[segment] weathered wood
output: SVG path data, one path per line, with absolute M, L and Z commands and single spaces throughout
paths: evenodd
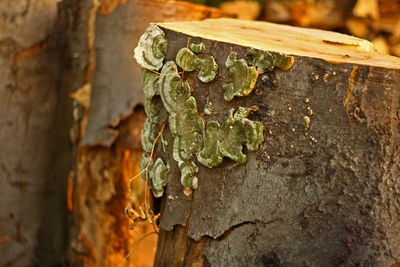
M 32 1 L 19 1 L 1 0 L 0 6 L 0 170 L 0 266 L 62 266 L 68 238 L 68 227 L 66 197 L 67 179 L 72 163 L 71 155 L 72 151 L 69 140 L 69 128 L 72 123 L 71 101 L 68 96 L 70 89 L 64 75 L 68 72 L 68 61 L 65 57 L 64 35 L 57 28 L 57 1 L 42 0 Z
M 62 18 L 67 29 L 72 68 L 70 76 L 71 82 L 70 87 L 75 91 L 74 98 L 78 100 L 74 108 L 75 124 L 73 135 L 76 147 L 76 167 L 74 179 L 73 210 L 74 223 L 71 229 L 70 251 L 68 258 L 72 266 L 118 266 L 132 249 L 131 255 L 123 266 L 150 266 L 152 262 L 157 236 L 151 235 L 138 242 L 146 233 L 154 231 L 152 225 L 142 224 L 135 227 L 134 231 L 128 230 L 132 221 L 124 215 L 124 208 L 129 205 L 136 209 L 143 202 L 144 180 L 136 179 L 132 185 L 132 193 L 128 193 L 128 181 L 137 174 L 141 155 L 140 140 L 140 130 L 143 126 L 143 109 L 136 107 L 142 104 L 142 93 L 140 85 L 141 75 L 140 69 L 132 58 L 133 49 L 142 33 L 150 22 L 212 18 L 224 15 L 220 10 L 183 2 L 154 0 L 122 0 L 91 1 L 65 0 L 60 7 Z
M 198 167 L 198 187 L 187 196 L 183 192 L 178 165 L 172 157 L 173 139 L 168 126 L 162 134 L 169 144 L 165 153 L 157 143 L 157 156 L 171 163 L 169 179 L 161 204 L 161 233 L 155 261 L 158 266 L 232 266 L 335 266 L 339 265 L 388 266 L 400 261 L 400 190 L 399 120 L 400 104 L 400 59 L 378 54 L 368 42 L 338 34 L 263 23 L 222 19 L 199 22 L 157 23 L 164 32 L 169 47 L 163 62 L 175 61 L 179 49 L 188 47 L 188 42 L 197 44 L 203 41 L 205 52 L 197 54 L 201 59 L 212 55 L 219 67 L 215 80 L 206 84 L 199 80 L 197 70 L 184 72 L 184 80 L 189 83 L 197 105 L 197 111 L 206 121 L 215 120 L 221 123 L 231 108 L 245 107 L 253 109 L 249 119 L 262 122 L 264 129 L 264 140 L 256 152 L 246 152 L 247 160 L 243 165 L 224 157 L 222 165 L 209 169 L 195 161 Z M 222 87 L 230 77 L 225 63 L 231 52 L 237 52 L 237 59 L 245 59 L 250 67 L 253 62 L 247 51 L 248 47 L 287 54 L 293 57 L 295 63 L 286 71 L 277 68 L 259 75 L 255 87 L 248 96 L 235 96 L 232 101 L 225 101 Z M 192 246 L 196 247 L 198 261 L 188 262 L 186 256 Z M 212 114 L 205 111 L 206 103 L 212 103 Z

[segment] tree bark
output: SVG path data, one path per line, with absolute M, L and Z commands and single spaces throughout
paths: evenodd
M 65 37 L 57 22 L 57 5 L 55 1 L 44 0 L 30 1 L 14 1 L 2 0 L 0 4 L 1 15 L 0 22 L 0 191 L 0 266 L 57 266 L 62 264 L 67 244 L 68 233 L 66 192 L 67 188 L 67 177 L 72 165 L 72 148 L 68 134 L 72 121 L 68 82 L 64 74 L 68 73 L 68 59 L 65 53 Z
M 174 140 L 168 126 L 162 134 L 169 144 L 165 153 L 160 143 L 156 145 L 157 156 L 171 163 L 168 183 L 161 201 L 160 235 L 154 266 L 328 266 L 347 265 L 370 266 L 388 266 L 400 262 L 400 217 L 399 186 L 400 156 L 399 152 L 400 59 L 379 54 L 365 41 L 343 35 L 257 22 L 249 22 L 224 19 L 183 23 L 158 23 L 169 43 L 164 62 L 175 61 L 179 50 L 188 47 L 188 43 L 205 43 L 205 52 L 197 54 L 200 59 L 212 55 L 219 67 L 215 80 L 209 83 L 200 82 L 198 71 L 186 71 L 179 77 L 190 84 L 191 92 L 197 103 L 197 111 L 205 121 L 215 120 L 221 124 L 231 108 L 246 107 L 253 111 L 248 118 L 263 123 L 264 139 L 256 152 L 246 151 L 247 161 L 242 165 L 225 157 L 221 165 L 210 169 L 194 161 L 198 167 L 198 187 L 188 195 L 183 192 L 178 165 L 172 156 Z M 294 64 L 286 70 L 275 68 L 259 74 L 254 88 L 248 96 L 236 96 L 230 101 L 225 101 L 223 86 L 232 77 L 226 62 L 231 52 L 237 52 L 237 59 L 246 59 L 248 66 L 257 65 L 248 51 L 249 47 L 272 53 L 278 52 L 293 57 Z M 160 75 L 160 92 L 162 101 L 163 79 Z M 213 109 L 211 113 L 205 111 L 206 104 Z M 191 64 L 187 57 L 184 64 Z
M 133 231 L 129 230 L 131 222 L 124 214 L 124 207 L 132 206 L 136 209 L 144 200 L 144 180 L 136 179 L 129 193 L 128 181 L 138 173 L 141 152 L 140 141 L 140 131 L 143 127 L 144 113 L 141 107 L 143 97 L 140 85 L 141 77 L 140 69 L 132 59 L 133 49 L 142 33 L 151 21 L 195 20 L 224 16 L 219 10 L 182 2 L 153 0 L 147 1 L 134 0 L 122 1 L 118 0 L 96 1 L 87 0 L 83 1 L 64 0 L 61 9 L 68 34 L 69 47 L 72 60 L 71 80 L 73 89 L 75 124 L 73 135 L 77 151 L 77 165 L 74 173 L 72 198 L 74 223 L 71 232 L 69 258 L 73 266 L 118 266 L 122 263 L 131 266 L 151 266 L 157 238 L 154 234 L 141 241 L 142 236 L 154 231 L 152 226 L 147 224 L 139 224 Z M 124 263 L 124 258 L 128 254 L 132 255 Z

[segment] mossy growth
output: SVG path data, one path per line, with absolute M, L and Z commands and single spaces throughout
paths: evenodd
M 285 71 L 290 69 L 294 62 L 294 58 L 291 56 L 287 56 L 283 54 L 275 52 L 266 52 L 254 49 L 255 48 L 248 48 L 246 52 L 246 57 L 252 58 L 251 63 L 252 61 L 252 66 L 256 67 L 259 74 L 263 74 L 267 71 L 272 71 L 276 66 L 280 69 Z
M 140 37 L 138 45 L 134 51 L 134 57 L 139 65 L 144 68 L 152 70 L 157 71 L 162 67 L 165 56 L 167 52 L 168 47 L 164 32 L 159 28 L 156 24 L 152 23 L 147 28 L 144 34 Z
M 203 43 L 197 44 L 191 44 L 189 45 L 190 49 L 184 48 L 179 50 L 176 56 L 176 61 L 177 65 L 185 71 L 192 72 L 190 71 L 199 70 L 198 76 L 199 80 L 205 83 L 211 82 L 215 79 L 218 70 L 218 66 L 213 56 L 209 56 L 203 59 L 198 57 L 195 53 L 202 53 L 205 51 L 205 47 Z
M 223 85 L 222 88 L 224 92 L 224 98 L 226 101 L 230 101 L 236 96 L 245 96 L 249 95 L 254 88 L 258 77 L 258 73 L 255 67 L 249 67 L 244 59 L 237 59 L 237 52 L 232 52 L 228 57 L 225 63 L 225 65 L 229 70 L 228 82 Z

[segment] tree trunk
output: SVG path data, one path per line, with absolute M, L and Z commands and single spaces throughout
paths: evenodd
M 56 1 L 43 0 L 31 1 L 17 1 L 1 0 L 0 6 L 0 170 L 0 266 L 58 266 L 62 264 L 67 242 L 68 233 L 66 191 L 68 174 L 71 168 L 71 146 L 68 133 L 72 121 L 71 110 L 71 101 L 68 96 L 69 88 L 64 73 L 68 73 L 68 61 L 65 55 L 64 36 L 60 28 L 56 27 L 57 17 L 57 6 Z
M 71 85 L 73 89 L 75 125 L 73 135 L 77 151 L 77 164 L 74 177 L 72 201 L 73 205 L 74 225 L 72 231 L 69 258 L 73 266 L 118 266 L 123 263 L 126 255 L 131 254 L 126 263 L 130 266 L 151 266 L 158 235 L 151 235 L 142 241 L 142 237 L 154 231 L 152 225 L 142 224 L 135 227 L 134 231 L 129 230 L 131 222 L 124 214 L 124 207 L 131 206 L 137 209 L 144 197 L 144 181 L 138 178 L 132 184 L 129 192 L 128 181 L 136 175 L 141 153 L 140 140 L 140 131 L 143 127 L 144 117 L 140 84 L 141 77 L 140 70 L 132 58 L 134 47 L 148 23 L 153 21 L 196 20 L 212 17 L 219 17 L 225 15 L 216 9 L 181 2 L 152 0 L 148 1 L 132 0 L 83 1 L 65 0 L 60 8 L 67 28 L 70 53 L 72 58 Z
M 156 157 L 170 163 L 168 181 L 161 203 L 160 235 L 154 266 L 290 266 L 331 266 L 344 265 L 373 266 L 389 266 L 400 261 L 400 184 L 399 125 L 400 99 L 400 59 L 376 53 L 369 42 L 340 34 L 264 23 L 222 19 L 199 22 L 157 23 L 169 46 L 164 58 L 158 56 L 166 51 L 156 35 L 156 26 L 149 27 L 135 55 L 142 67 L 161 73 L 155 80 L 157 87 L 145 87 L 147 97 L 155 95 L 152 101 L 161 101 L 166 108 L 159 112 L 159 122 L 169 115 L 168 124 L 162 134 L 168 145 L 164 152 L 160 141 L 156 145 Z M 204 72 L 210 71 L 211 55 L 219 66 L 214 80 L 205 78 Z M 156 195 L 163 191 L 155 183 L 160 177 L 154 172 L 148 171 Z M 193 167 L 189 176 L 185 176 L 187 163 L 197 165 L 198 173 Z M 148 35 L 151 30 L 157 43 L 150 46 Z M 247 159 L 240 154 L 243 144 Z M 205 51 L 193 44 L 205 44 Z M 175 61 L 181 68 L 176 69 L 171 61 Z M 204 167 L 200 162 L 206 162 L 211 168 Z M 202 146 L 196 150 L 198 139 Z M 225 156 L 221 165 L 218 158 Z M 151 51 L 145 47 L 160 48 Z M 192 132 L 197 129 L 197 138 Z M 200 117 L 205 123 L 197 122 Z M 149 63 L 151 56 L 156 59 Z M 232 107 L 235 113 L 229 113 Z

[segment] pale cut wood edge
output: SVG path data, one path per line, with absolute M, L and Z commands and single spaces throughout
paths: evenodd
M 322 59 L 335 64 L 344 63 L 349 63 L 393 69 L 400 69 L 400 58 L 379 53 L 369 41 L 343 34 L 332 32 L 314 29 L 303 28 L 258 21 L 252 21 L 224 18 L 220 19 L 209 19 L 200 21 L 155 23 L 160 27 L 191 36 L 248 47 L 252 47 L 267 51 L 279 52 L 284 54 Z

